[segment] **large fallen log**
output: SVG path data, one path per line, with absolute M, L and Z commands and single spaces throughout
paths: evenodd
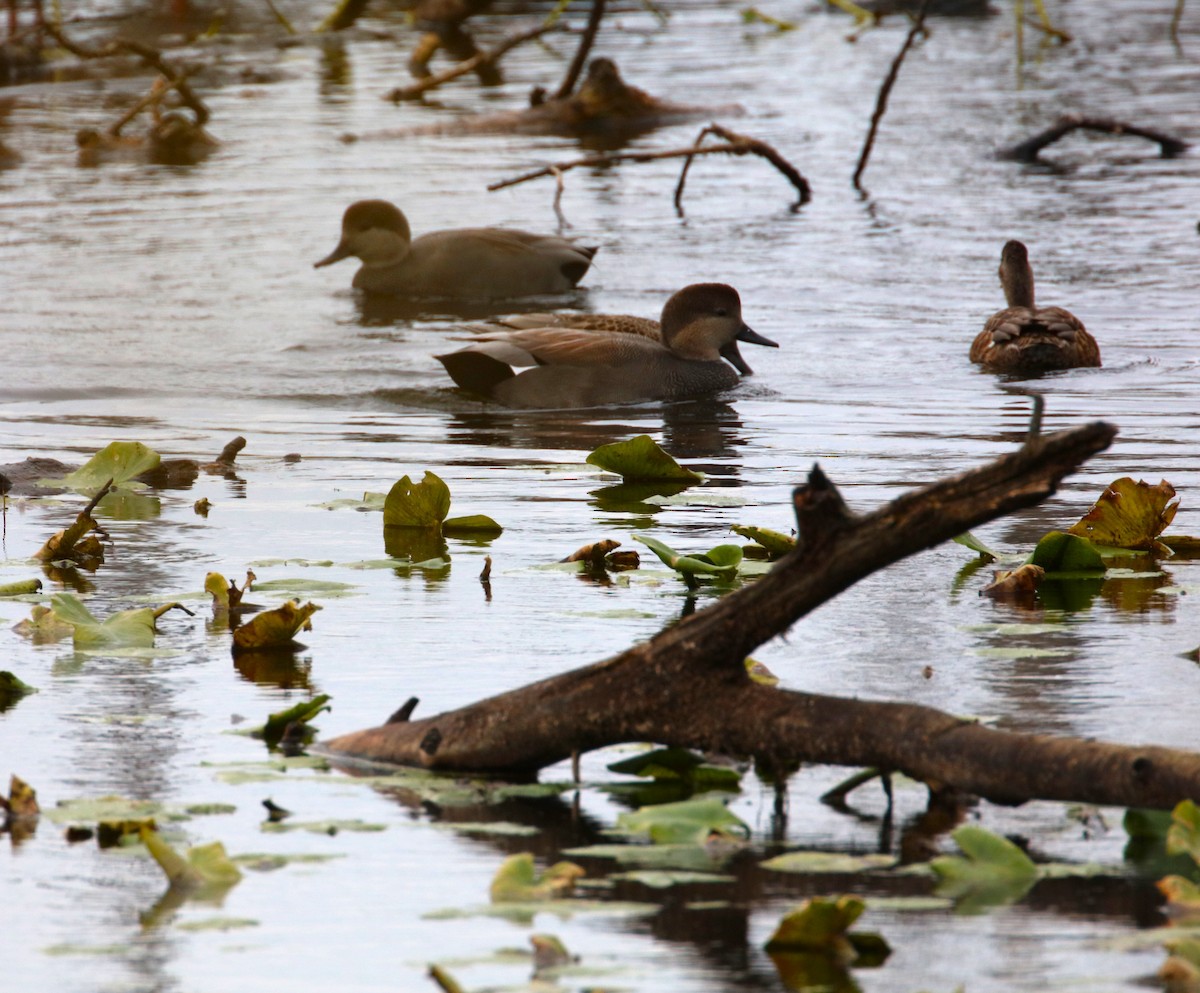
M 1035 798 L 1166 809 L 1185 797 L 1200 798 L 1200 754 L 999 731 L 923 706 L 838 698 L 766 687 L 750 680 L 742 662 L 755 647 L 787 630 L 797 619 L 872 572 L 987 521 L 1043 500 L 1081 463 L 1110 444 L 1117 429 L 1097 421 L 1077 429 L 1030 440 L 1022 448 L 987 465 L 906 494 L 870 514 L 855 517 L 818 467 L 794 494 L 799 546 L 762 578 L 612 658 L 433 717 L 410 720 L 414 700 L 383 726 L 347 734 L 324 743 L 326 753 L 441 770 L 532 772 L 577 753 L 621 742 L 644 741 L 750 756 L 780 770 L 804 762 L 876 767 L 1009 804 Z

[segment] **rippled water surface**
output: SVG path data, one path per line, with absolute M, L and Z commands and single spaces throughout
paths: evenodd
M 782 348 L 743 350 L 758 374 L 719 399 L 552 415 L 488 409 L 451 389 L 433 354 L 453 343 L 453 317 L 361 300 L 349 290 L 353 264 L 311 269 L 335 244 L 343 207 L 366 196 L 394 199 L 418 232 L 471 223 L 555 230 L 552 180 L 487 193 L 486 183 L 581 152 L 569 139 L 477 134 L 396 136 L 395 130 L 522 104 L 531 86 L 556 82 L 563 60 L 533 45 L 512 53 L 504 86 L 483 95 L 471 81 L 445 88 L 429 106 L 388 104 L 380 95 L 404 80 L 409 34 L 400 15 L 376 10 L 344 41 L 279 47 L 256 34 L 197 45 L 192 54 L 216 65 L 198 77 L 221 149 L 198 167 L 74 166 L 73 131 L 113 120 L 110 94 L 142 89 L 145 80 L 15 86 L 4 139 L 24 160 L 0 176 L 0 464 L 39 454 L 77 464 L 113 439 L 140 440 L 165 455 L 210 459 L 236 433 L 249 439 L 234 480 L 211 474 L 105 518 L 109 561 L 82 586 L 94 613 L 188 597 L 198 616 L 165 616 L 154 659 L 76 653 L 62 644 L 34 646 L 10 631 L 30 605 L 0 600 L 0 664 L 41 690 L 0 716 L 0 773 L 25 777 L 44 802 L 108 794 L 237 807 L 179 825 L 180 844 L 221 840 L 231 852 L 317 853 L 339 858 L 249 874 L 219 908 L 187 903 L 167 927 L 138 926 L 164 886 L 149 860 L 64 842 L 53 823 L 0 854 L 6 985 L 34 991 L 428 990 L 427 962 L 446 962 L 470 989 L 524 983 L 530 967 L 488 958 L 526 943 L 532 927 L 486 916 L 443 921 L 433 911 L 482 905 L 502 854 L 534 847 L 540 858 L 595 839 L 621 808 L 598 793 L 506 807 L 500 815 L 544 829 L 535 839 L 456 835 L 434 811 L 336 775 L 231 783 L 216 766 L 262 759 L 263 744 L 232 732 L 317 691 L 333 697 L 325 735 L 377 724 L 412 694 L 428 714 L 601 658 L 653 633 L 685 608 L 683 585 L 651 568 L 605 587 L 539 568 L 593 539 L 645 530 L 682 549 L 710 548 L 737 522 L 789 529 L 791 489 L 817 460 L 859 510 L 1011 450 L 1024 435 L 1032 390 L 1045 396 L 1048 430 L 1111 419 L 1121 435 L 1043 505 L 979 529 L 981 539 L 1012 553 L 1076 519 L 1114 477 L 1168 478 L 1183 498 L 1173 531 L 1200 534 L 1197 156 L 1162 159 L 1149 142 L 1076 134 L 1048 150 L 1046 167 L 1019 166 L 990 156 L 1071 111 L 1119 118 L 1196 140 L 1200 11 L 1188 6 L 1173 44 L 1169 3 L 1071 2 L 1051 10 L 1075 40 L 1051 47 L 1027 29 L 1025 64 L 1016 66 L 1011 16 L 940 20 L 904 65 L 858 197 L 849 182 L 880 81 L 908 26 L 897 17 L 851 41 L 844 16 L 787 4 L 800 27 L 786 35 L 743 24 L 736 4 L 676 4 L 666 25 L 636 4 L 610 15 L 598 44 L 637 86 L 680 102 L 744 107 L 723 123 L 774 144 L 813 184 L 813 202 L 791 213 L 788 184 L 762 161 L 707 157 L 691 169 L 681 218 L 672 207 L 676 162 L 569 171 L 561 204 L 571 235 L 602 247 L 577 307 L 655 315 L 670 292 L 691 281 L 724 280 L 741 290 L 747 322 Z M 1200 669 L 1182 655 L 1200 643 L 1195 562 L 1165 561 L 1159 577 L 1107 586 L 1085 611 L 1029 615 L 977 598 L 984 572 L 955 582 L 970 553 L 949 544 L 870 577 L 755 654 L 791 688 L 927 704 L 1015 728 L 1194 747 Z M 1040 886 L 1020 905 L 979 917 L 873 908 L 864 920 L 896 949 L 883 969 L 854 973 L 863 990 L 1132 990 L 1160 965 L 1162 950 L 1126 951 L 1111 940 L 1160 921 L 1149 884 L 1108 877 L 1083 893 Z M 762 946 L 780 913 L 809 891 L 752 869 L 731 887 L 691 887 L 645 916 L 537 917 L 582 959 L 561 987 L 692 991 L 781 988 Z M 1001 300 L 995 273 L 1001 244 L 1014 236 L 1030 244 L 1042 302 L 1069 305 L 1100 339 L 1106 365 L 1013 384 L 979 372 L 965 358 L 970 339 Z M 323 607 L 293 668 L 270 672 L 231 665 L 227 632 L 206 623 L 205 572 L 239 577 L 251 563 L 259 578 L 351 583 L 347 596 L 315 595 Z M 384 556 L 379 515 L 320 506 L 432 468 L 450 484 L 456 513 L 489 513 L 506 527 L 491 545 L 451 541 L 448 571 L 357 569 Z M 710 478 L 683 503 L 635 508 L 605 499 L 609 479 L 583 461 L 594 446 L 646 432 Z M 1120 811 L 1104 811 L 1109 831 L 1086 830 L 1058 804 L 980 810 L 985 827 L 1027 835 L 1044 857 L 1121 864 Z M 861 819 L 835 814 L 815 801 L 845 770 L 814 768 L 793 778 L 786 838 L 793 846 L 877 850 L 882 802 L 867 789 Z M 79 505 L 9 497 L 0 584 L 37 574 L 27 558 Z M 259 801 L 269 796 L 304 819 L 361 818 L 384 831 L 262 834 Z M 751 776 L 733 807 L 765 841 L 773 833 L 771 792 Z M 683 146 L 702 121 L 639 137 L 635 149 Z M 480 26 L 488 40 L 537 15 L 510 13 Z M 899 821 L 922 810 L 922 791 L 899 790 Z M 495 561 L 490 602 L 477 579 L 485 553 Z M 585 778 L 604 778 L 611 753 L 585 759 Z M 254 923 L 231 930 L 187 930 L 218 917 Z M 296 4 L 285 10 L 300 25 L 324 13 Z

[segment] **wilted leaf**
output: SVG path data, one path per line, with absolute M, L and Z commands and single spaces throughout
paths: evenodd
M 143 824 L 139 832 L 141 840 L 167 877 L 172 887 L 183 887 L 190 890 L 203 891 L 206 897 L 218 893 L 236 884 L 242 877 L 242 873 L 226 854 L 224 847 L 219 841 L 189 849 L 185 859 L 160 837 L 158 832 Z
M 966 532 L 953 538 L 954 541 L 978 553 L 983 556 L 993 559 L 999 559 L 1000 555 L 992 550 L 970 532 Z
M 5 811 L 7 815 L 7 820 L 26 819 L 36 819 L 41 812 L 36 797 L 36 792 L 31 786 L 13 773 L 10 777 L 10 793 L 8 798 L 0 797 L 0 805 Z
M 1069 533 L 1087 538 L 1097 545 L 1150 550 L 1161 549 L 1156 538 L 1173 519 L 1179 505 L 1174 488 L 1165 479 L 1155 486 L 1140 480 L 1135 482 L 1131 477 L 1122 477 L 1109 484 L 1096 503 L 1078 522 L 1068 529 Z
M 846 895 L 835 899 L 823 898 L 811 898 L 783 917 L 765 947 L 768 952 L 803 951 L 823 953 L 843 962 L 851 962 L 859 955 L 847 930 L 861 915 L 865 908 L 864 902 L 857 897 Z M 884 957 L 891 951 L 881 937 L 873 936 L 885 948 Z
M 1099 553 L 1088 539 L 1060 531 L 1051 531 L 1042 538 L 1029 558 L 1027 563 L 1041 566 L 1047 574 L 1060 574 L 1064 573 L 1100 575 L 1106 568 Z
M 113 485 L 120 485 L 143 473 L 156 468 L 160 461 L 160 455 L 139 442 L 113 442 L 96 454 L 81 467 L 63 478 L 60 482 L 70 488 L 80 492 L 95 492 L 111 479 Z
M 442 522 L 442 533 L 452 537 L 456 535 L 474 536 L 478 537 L 487 536 L 497 536 L 503 532 L 503 527 L 486 515 L 478 514 L 447 519 Z
M 264 726 L 254 735 L 262 738 L 272 748 L 281 741 L 289 725 L 306 725 L 324 711 L 331 710 L 329 703 L 332 697 L 326 694 L 321 694 L 308 701 L 303 701 L 286 710 L 270 714 Z
M 432 963 L 429 967 L 429 973 L 430 977 L 443 991 L 443 993 L 465 993 L 461 985 L 445 970 L 441 967 Z
M 246 650 L 288 646 L 293 644 L 294 636 L 300 629 L 311 630 L 310 616 L 322 607 L 311 602 L 301 606 L 298 600 L 289 600 L 278 608 L 258 614 L 252 620 L 233 631 L 233 652 Z
M 535 868 L 533 855 L 529 853 L 518 853 L 507 858 L 498 871 L 490 886 L 490 897 L 493 902 L 519 902 L 545 900 L 566 896 L 573 890 L 575 881 L 587 873 L 576 864 L 564 861 L 551 866 L 539 875 Z
M 959 909 L 973 910 L 1011 902 L 1021 897 L 1033 884 L 1037 876 L 1036 866 L 1019 847 L 1007 839 L 980 828 L 968 825 L 957 829 L 952 835 L 964 856 L 941 856 L 932 860 L 930 866 L 940 879 L 938 895 L 950 896 L 960 900 Z
M 1200 917 L 1200 885 L 1179 875 L 1169 875 L 1157 881 L 1155 885 L 1169 903 L 1169 910 L 1173 915 L 1191 918 Z
M 647 435 L 641 435 L 627 441 L 601 446 L 588 455 L 587 462 L 603 470 L 619 474 L 627 481 L 671 481 L 693 483 L 701 481 L 703 476 L 680 465 Z
M 660 804 L 620 814 L 617 821 L 617 828 L 631 834 L 647 836 L 656 844 L 676 844 L 685 843 L 703 845 L 713 837 L 742 840 L 749 836 L 749 827 L 719 800 L 703 798 L 672 803 Z
M 421 483 L 415 485 L 407 474 L 394 484 L 386 498 L 383 511 L 385 526 L 409 528 L 437 528 L 447 516 L 451 501 L 449 487 L 433 472 L 427 470 Z
M 1192 800 L 1185 800 L 1178 803 L 1171 813 L 1172 822 L 1166 837 L 1166 852 L 1172 855 L 1185 853 L 1191 856 L 1200 865 L 1200 808 Z
M 795 549 L 796 545 L 796 539 L 788 535 L 768 529 L 741 525 L 733 525 L 730 530 L 765 548 L 771 560 L 775 560 Z
M 11 707 L 24 696 L 37 692 L 37 689 L 26 684 L 11 672 L 6 670 L 0 670 L 0 712 Z
M 51 609 L 56 621 L 73 626 L 73 643 L 78 648 L 125 647 L 153 647 L 156 630 L 155 621 L 159 608 L 143 607 L 118 612 L 101 621 L 94 617 L 80 600 L 72 594 L 62 593 L 51 598 Z
M 675 551 L 660 541 L 645 535 L 633 534 L 634 539 L 646 545 L 668 566 L 686 576 L 699 575 L 733 576 L 742 560 L 742 550 L 740 546 L 729 544 L 719 545 L 702 554 L 684 555 Z
M 999 599 L 1020 599 L 1032 596 L 1045 576 L 1046 570 L 1041 566 L 1027 563 L 1014 570 L 1001 570 L 996 572 L 992 583 L 979 592 L 984 595 Z

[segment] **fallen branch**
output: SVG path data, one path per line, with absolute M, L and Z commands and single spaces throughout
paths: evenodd
M 692 147 L 652 152 L 625 152 L 596 154 L 552 164 L 514 177 L 489 184 L 488 191 L 495 191 L 546 176 L 558 177 L 563 173 L 579 167 L 611 166 L 624 162 L 646 162 L 676 158 L 687 158 L 675 192 L 675 204 L 679 206 L 685 177 L 692 159 L 697 155 L 727 154 L 738 155 L 753 154 L 766 159 L 788 178 L 798 193 L 797 207 L 811 201 L 811 189 L 804 176 L 769 144 L 731 131 L 716 124 L 710 124 L 701 131 Z M 725 144 L 701 146 L 700 142 L 709 134 L 714 134 L 725 139 Z
M 930 0 L 922 0 L 906 38 L 879 90 L 869 129 L 852 180 L 855 189 L 862 190 L 860 180 L 868 161 L 879 125 L 886 110 L 888 98 L 904 59 L 915 40 L 916 36 L 924 30 L 924 20 Z
M 876 767 L 1008 804 L 1035 798 L 1167 809 L 1185 797 L 1200 796 L 1200 754 L 995 730 L 924 706 L 857 700 L 781 690 L 753 682 L 742 662 L 755 647 L 787 630 L 796 620 L 872 572 L 987 521 L 1046 499 L 1064 476 L 1111 443 L 1117 429 L 1100 421 L 1039 439 L 985 466 L 908 493 L 866 516 L 852 516 L 836 489 L 816 467 L 794 497 L 800 543 L 767 576 L 612 658 L 430 718 L 400 721 L 334 738 L 324 748 L 344 756 L 444 770 L 532 772 L 583 751 L 633 740 L 747 755 L 779 770 L 804 762 Z
M 502 41 L 489 51 L 482 52 L 441 72 L 427 76 L 410 85 L 393 89 L 386 94 L 384 98 L 396 103 L 419 98 L 428 91 L 460 77 L 476 71 L 482 66 L 495 64 L 510 50 L 526 42 L 561 29 L 557 24 L 542 24 L 537 27 L 513 34 Z
M 1078 128 L 1116 135 L 1130 135 L 1148 139 L 1159 144 L 1162 158 L 1169 158 L 1182 154 L 1188 147 L 1187 143 L 1175 137 L 1155 130 L 1128 124 L 1107 118 L 1095 118 L 1071 113 L 1061 117 L 1054 125 L 1024 141 L 996 152 L 996 159 L 1032 163 L 1038 161 L 1041 150 Z
M 565 99 L 571 95 L 574 90 L 598 32 L 605 10 L 606 0 L 592 0 L 588 22 L 584 31 L 563 81 L 554 95 L 554 99 Z

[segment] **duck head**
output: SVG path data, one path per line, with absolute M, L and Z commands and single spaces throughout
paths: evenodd
M 390 202 L 379 200 L 363 200 L 348 206 L 343 217 L 341 239 L 333 251 L 322 259 L 314 263 L 314 268 L 330 265 L 351 256 L 357 257 L 367 266 L 383 266 L 398 263 L 408 251 L 411 240 L 411 232 L 405 215 Z
M 737 342 L 742 341 L 777 348 L 777 343 L 753 331 L 743 320 L 739 295 L 733 287 L 717 283 L 705 283 L 686 286 L 671 296 L 664 306 L 661 318 L 661 333 L 664 344 L 681 357 L 699 361 L 718 361 L 721 357 L 728 361 L 744 376 L 753 372 L 740 354 Z
M 1003 246 L 999 271 L 1000 281 L 1005 295 L 1007 306 L 1034 308 L 1034 278 L 1026 246 L 1020 241 L 1010 240 Z

